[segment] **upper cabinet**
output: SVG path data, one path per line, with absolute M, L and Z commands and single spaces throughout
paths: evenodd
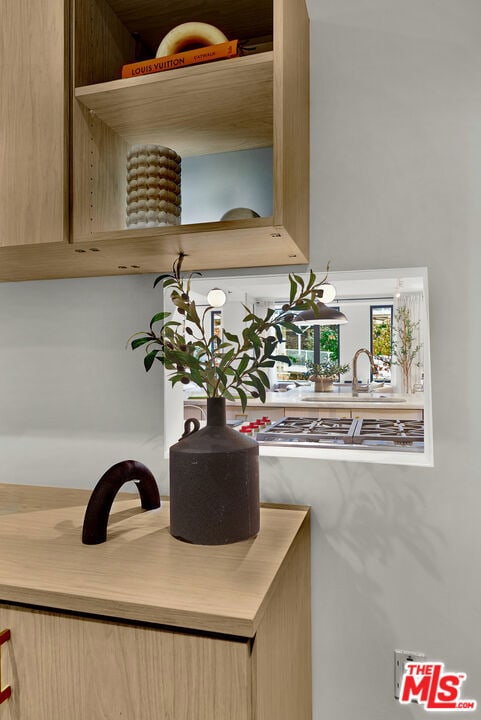
M 63 24 L 58 30 L 39 5 L 38 18 L 26 16 L 34 42 L 45 45 L 43 54 L 31 44 L 20 51 L 11 37 L 9 49 L 21 58 L 31 52 L 31 73 L 25 99 L 41 97 L 41 104 L 22 127 L 22 103 L 16 95 L 12 100 L 15 111 L 4 108 L 4 122 L 12 122 L 12 137 L 26 135 L 36 149 L 31 158 L 19 153 L 19 184 L 28 176 L 27 190 L 40 185 L 33 208 L 23 192 L 9 215 L 9 228 L 23 211 L 20 227 L 34 229 L 37 236 L 9 244 L 47 242 L 45 246 L 3 257 L 0 250 L 0 280 L 157 272 L 169 269 L 179 252 L 185 253 L 184 269 L 210 269 L 307 263 L 309 238 L 309 23 L 304 0 L 182 0 L 73 0 L 69 11 L 70 43 L 63 43 Z M 260 178 L 244 173 L 246 164 L 239 161 L 239 151 L 273 147 L 262 156 L 272 158 L 269 212 L 258 218 L 222 221 L 218 214 L 200 223 L 182 198 L 188 225 L 126 228 L 127 154 L 131 145 L 141 143 L 168 146 L 182 157 L 182 178 L 186 180 L 193 160 L 197 169 L 205 157 L 206 174 L 199 184 L 207 187 L 216 155 L 229 153 L 220 166 L 233 169 L 214 184 L 239 187 L 237 205 L 244 206 L 242 188 L 253 188 Z M 224 60 L 120 80 L 122 65 L 155 55 L 160 40 L 175 26 L 187 21 L 208 22 L 220 28 L 228 38 L 258 46 L 259 52 Z M 65 139 L 60 130 L 65 119 L 63 45 L 70 48 L 70 159 L 65 162 Z M 64 221 L 67 207 L 70 222 L 68 243 L 59 245 L 49 223 Z M 40 70 L 39 57 L 55 56 L 52 69 Z M 68 175 L 70 179 L 70 201 L 63 190 Z M 14 163 L 15 147 L 9 149 L 9 162 Z M 8 92 L 14 95 L 17 87 L 12 79 Z M 54 136 L 62 138 L 59 148 L 54 148 Z M 33 163 L 35 172 L 30 178 L 27 171 Z M 57 22 L 65 19 L 59 6 Z
M 0 29 L 0 65 L 2 69 L 0 116 L 0 248 L 42 243 L 57 243 L 68 240 L 67 211 L 68 186 L 67 161 L 68 144 L 66 84 L 65 38 L 68 33 L 63 0 L 16 0 L 2 3 L 2 21 Z

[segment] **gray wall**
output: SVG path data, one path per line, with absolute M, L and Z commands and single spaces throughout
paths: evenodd
M 392 700 L 392 652 L 395 647 L 421 651 L 468 675 L 462 694 L 481 700 L 481 529 L 479 340 L 481 203 L 481 4 L 476 0 L 312 0 L 312 265 L 323 268 L 330 258 L 334 270 L 427 265 L 429 269 L 435 448 L 435 469 L 330 462 L 265 459 L 262 463 L 262 499 L 313 505 L 312 561 L 313 589 L 314 720 L 402 720 L 424 717 L 422 707 L 401 707 Z M 108 464 L 131 455 L 145 462 L 158 474 L 165 492 L 167 467 L 161 456 L 161 374 L 145 376 L 140 358 L 123 349 L 127 336 L 143 326 L 157 308 L 158 292 L 151 290 L 151 277 L 44 282 L 0 286 L 0 363 L 2 480 L 91 487 Z M 468 717 L 481 718 L 479 709 Z

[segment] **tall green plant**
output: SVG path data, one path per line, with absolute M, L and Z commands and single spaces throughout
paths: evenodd
M 420 361 L 415 361 L 422 347 L 422 343 L 417 343 L 415 337 L 416 332 L 420 324 L 419 321 L 413 322 L 407 305 L 400 305 L 395 312 L 395 324 L 393 332 L 394 338 L 392 352 L 392 364 L 398 365 L 402 371 L 404 391 L 409 392 L 411 385 L 411 373 L 413 365 L 417 366 L 421 365 Z
M 283 340 L 282 327 L 299 334 L 303 331 L 293 323 L 297 311 L 311 309 L 317 314 L 316 298 L 322 297 L 322 284 L 327 281 L 327 273 L 320 282 L 312 270 L 307 281 L 295 274 L 289 275 L 290 290 L 289 301 L 283 305 L 280 313 L 269 307 L 263 317 L 257 315 L 245 305 L 244 329 L 239 336 L 224 329 L 224 339 L 206 334 L 204 317 L 213 308 L 207 305 L 201 314 L 191 294 L 191 281 L 194 273 L 184 276 L 181 271 L 183 257 L 181 254 L 173 267 L 172 273 L 160 275 L 154 282 L 154 288 L 161 283 L 163 288 L 170 290 L 170 297 L 177 310 L 173 316 L 168 312 L 161 312 L 154 315 L 150 322 L 149 330 L 135 333 L 130 341 L 133 350 L 145 347 L 144 367 L 148 372 L 157 360 L 170 372 L 169 379 L 172 385 L 193 383 L 204 390 L 208 397 L 224 397 L 231 400 L 235 399 L 234 392 L 238 396 L 245 410 L 248 393 L 264 402 L 270 384 L 266 371 L 280 361 L 291 364 L 288 356 L 276 354 L 278 346 Z

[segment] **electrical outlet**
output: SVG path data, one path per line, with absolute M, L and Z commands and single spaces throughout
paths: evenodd
M 394 697 L 398 700 L 400 696 L 401 685 L 406 663 L 409 662 L 423 662 L 426 658 L 425 654 L 417 652 L 413 652 L 401 650 L 394 650 Z

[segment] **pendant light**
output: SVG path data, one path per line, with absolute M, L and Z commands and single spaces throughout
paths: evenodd
M 311 308 L 301 311 L 294 316 L 293 322 L 298 325 L 338 325 L 347 323 L 348 321 L 345 315 L 335 308 L 328 307 L 326 303 L 332 302 L 336 296 L 336 290 L 334 286 L 329 283 L 325 283 L 321 286 L 322 294 L 322 300 L 316 301 L 316 312 Z
M 292 322 L 297 325 L 339 325 L 347 323 L 348 321 L 344 313 L 334 308 L 329 307 L 320 301 L 316 301 L 316 312 L 311 308 L 298 312 L 294 317 Z
M 210 290 L 207 295 L 207 300 L 210 306 L 217 308 L 222 307 L 225 303 L 227 298 L 226 294 L 222 289 L 215 287 Z

